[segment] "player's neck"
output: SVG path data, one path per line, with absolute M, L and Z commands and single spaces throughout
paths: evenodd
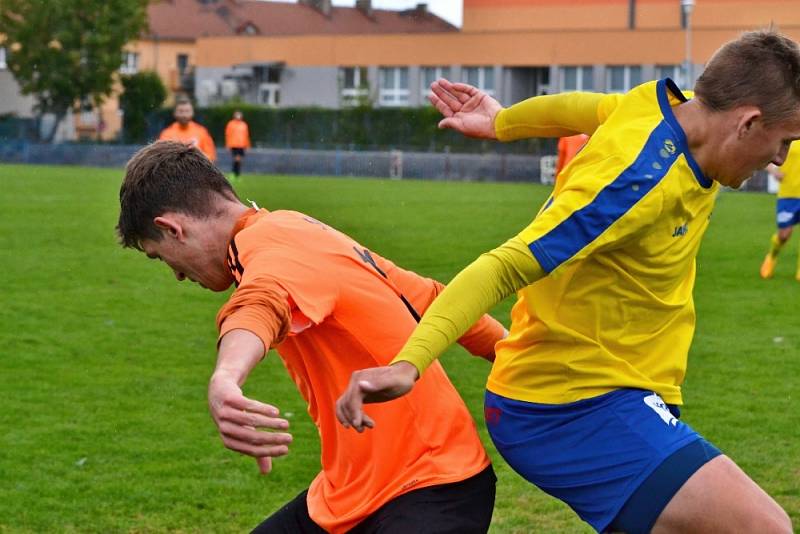
M 713 113 L 702 104 L 699 99 L 695 98 L 674 108 L 675 117 L 685 134 L 690 153 L 703 171 L 707 176 L 711 168 L 710 162 L 714 161 L 714 153 L 720 147 L 716 146 L 719 137 L 713 134 L 723 127 L 724 117 L 719 113 Z

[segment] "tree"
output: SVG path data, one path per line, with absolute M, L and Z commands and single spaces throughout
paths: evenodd
M 0 0 L 0 32 L 4 37 L 4 45 L 8 51 L 7 64 L 24 94 L 35 96 L 38 119 L 50 112 L 56 117 L 52 129 L 42 138 L 50 143 L 66 113 L 76 105 L 93 105 L 97 108 L 112 91 L 115 72 L 120 68 L 123 46 L 139 36 L 146 26 L 146 7 L 149 0 Z
M 144 71 L 128 76 L 121 76 L 123 92 L 120 98 L 120 106 L 124 113 L 123 124 L 124 138 L 126 142 L 141 142 L 145 140 L 147 128 L 147 116 L 160 107 L 166 98 L 167 92 L 161 79 L 154 71 Z

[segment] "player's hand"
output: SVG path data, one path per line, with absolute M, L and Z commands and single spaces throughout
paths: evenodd
M 456 130 L 469 137 L 484 139 L 497 139 L 494 125 L 496 116 L 502 108 L 499 102 L 484 92 L 470 85 L 461 83 L 452 83 L 445 79 L 440 78 L 430 85 L 433 94 L 429 95 L 429 100 L 445 118 L 440 121 L 438 125 L 439 129 L 450 128 Z
M 255 458 L 262 474 L 270 473 L 272 466 L 270 459 L 288 454 L 288 446 L 292 440 L 292 435 L 281 431 L 288 429 L 289 422 L 279 417 L 279 411 L 276 407 L 253 400 L 244 396 L 235 379 L 223 372 L 215 372 L 209 383 L 208 398 L 210 411 L 225 446 L 230 449 Z
M 336 402 L 336 412 L 339 422 L 346 428 L 352 427 L 362 433 L 365 428 L 374 428 L 374 421 L 363 411 L 363 403 L 383 402 L 397 398 L 409 392 L 420 375 L 415 366 L 407 362 L 401 361 L 389 366 L 372 368 L 356 371 L 352 374 L 348 388 Z

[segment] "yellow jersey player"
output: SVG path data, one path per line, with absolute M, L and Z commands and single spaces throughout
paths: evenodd
M 425 316 L 391 365 L 358 371 L 336 404 L 339 421 L 360 431 L 376 425 L 364 412 L 363 402 L 381 402 L 406 394 L 429 365 L 476 317 L 516 291 L 510 335 L 496 346 L 496 359 L 486 385 L 485 420 L 496 448 L 514 470 L 546 492 L 562 500 L 598 532 L 792 532 L 791 520 L 778 504 L 726 456 L 680 419 L 681 389 L 695 323 L 693 293 L 698 249 L 709 220 L 719 185 L 738 187 L 751 173 L 771 163 L 782 164 L 791 141 L 800 137 L 800 46 L 774 31 L 748 32 L 717 51 L 698 80 L 693 95 L 684 93 L 669 79 L 646 83 L 623 95 L 579 93 L 537 97 L 503 110 L 496 100 L 470 86 L 439 81 L 432 100 L 445 117 L 440 124 L 468 135 L 504 141 L 531 136 L 591 135 L 588 143 L 564 171 L 565 178 L 527 228 L 462 271 L 428 309 Z
M 794 226 L 800 223 L 800 143 L 793 143 L 785 162 L 779 167 L 772 164 L 766 169 L 780 180 L 780 184 L 777 196 L 776 209 L 776 216 L 777 232 L 771 236 L 770 248 L 761 266 L 760 273 L 762 278 L 767 279 L 773 276 L 778 254 L 791 235 Z M 795 277 L 800 282 L 800 254 Z

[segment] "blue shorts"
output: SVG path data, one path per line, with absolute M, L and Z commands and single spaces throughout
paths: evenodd
M 797 225 L 800 221 L 800 198 L 778 198 L 776 205 L 776 221 L 778 228 L 785 228 Z
M 631 518 L 645 532 L 649 531 L 664 507 L 687 479 L 706 462 L 721 453 L 703 439 L 688 425 L 678 420 L 678 408 L 667 406 L 656 393 L 634 389 L 620 389 L 592 398 L 561 405 L 539 404 L 509 399 L 486 391 L 485 408 L 487 428 L 498 451 L 514 470 L 544 491 L 568 504 L 580 517 L 601 533 L 612 526 L 634 532 L 641 529 L 631 526 Z M 625 510 L 626 524 L 620 525 L 614 520 L 629 500 L 635 504 L 642 501 L 641 509 Z M 637 490 L 641 487 L 649 491 L 645 499 L 637 499 Z M 658 470 L 662 463 L 670 468 Z

